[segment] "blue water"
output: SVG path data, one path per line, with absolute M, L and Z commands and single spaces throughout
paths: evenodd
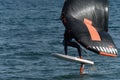
M 63 53 L 63 47 L 62 42 L 64 29 L 63 25 L 59 19 L 64 0 L 0 0 L 0 80 L 120 80 L 120 57 L 114 58 L 104 57 L 90 52 L 86 54 L 83 54 L 86 59 L 90 59 L 96 62 L 94 66 L 88 65 L 85 66 L 85 74 L 80 76 L 79 72 L 79 68 L 80 64 L 73 63 L 61 60 L 55 58 L 50 54 L 56 52 Z M 120 13 L 120 0 L 109 0 L 110 4 L 109 25 L 109 32 L 113 38 L 114 41 L 118 48 L 119 53 L 120 51 Z M 71 55 L 76 55 L 77 57 L 77 53 L 76 49 L 70 48 L 69 53 Z

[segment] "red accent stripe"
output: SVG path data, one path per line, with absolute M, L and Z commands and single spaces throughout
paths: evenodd
M 106 53 L 104 52 L 100 52 L 100 55 L 112 57 L 117 57 L 117 55 L 113 54 Z
M 95 27 L 92 26 L 92 21 L 91 21 L 86 18 L 84 18 L 84 22 L 89 31 L 91 38 L 93 41 L 101 41 L 100 35 L 99 34 L 95 28 Z

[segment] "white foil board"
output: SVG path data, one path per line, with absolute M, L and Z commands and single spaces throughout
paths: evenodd
M 70 56 L 62 54 L 56 53 L 52 53 L 53 56 L 57 58 L 69 61 L 78 63 L 91 64 L 92 64 L 93 66 L 94 62 L 89 60 L 77 58 L 77 57 Z

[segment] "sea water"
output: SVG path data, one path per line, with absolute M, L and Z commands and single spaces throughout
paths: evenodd
M 80 76 L 79 71 L 80 64 L 73 63 L 58 59 L 52 56 L 51 57 L 51 53 L 55 53 L 56 52 L 61 53 L 65 52 L 63 50 L 62 40 L 63 40 L 64 27 L 60 20 L 60 16 L 62 7 L 64 2 L 64 0 L 0 0 L 0 80 L 120 80 L 120 59 L 119 57 L 115 58 L 104 57 L 93 53 L 86 53 L 88 54 L 83 57 L 88 58 L 94 61 L 95 61 L 95 65 L 91 66 L 92 65 L 86 65 L 85 68 L 85 74 Z M 120 52 L 120 4 L 120 0 L 109 0 L 110 9 L 109 18 L 109 32 L 113 38 L 114 41 L 118 48 L 118 52 Z M 77 53 L 76 49 L 70 48 L 69 49 L 69 54 L 72 55 L 77 55 Z

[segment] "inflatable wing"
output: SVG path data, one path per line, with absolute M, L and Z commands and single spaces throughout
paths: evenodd
M 117 49 L 111 37 L 108 32 L 108 0 L 66 0 L 63 7 L 62 12 L 62 16 L 61 14 L 62 21 L 66 29 L 71 30 L 74 35 L 76 40 L 82 45 L 86 48 L 92 51 L 101 55 L 107 56 L 116 57 L 118 53 Z

